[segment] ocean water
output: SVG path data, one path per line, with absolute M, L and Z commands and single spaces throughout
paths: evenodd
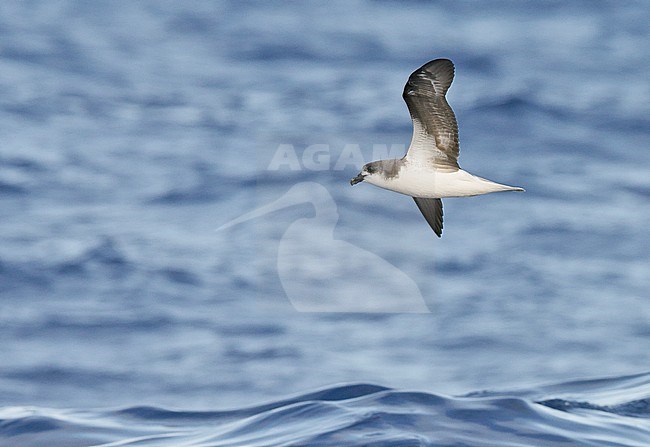
M 0 4 L 0 446 L 609 446 L 650 446 L 650 304 L 650 174 L 650 27 L 650 9 L 644 1 L 496 1 L 483 3 L 463 1 L 208 2 L 35 0 Z M 411 137 L 411 123 L 400 93 L 409 73 L 437 56 L 451 58 L 457 75 L 447 96 L 460 124 L 461 166 L 477 175 L 526 188 L 527 192 L 445 200 L 445 231 L 436 238 L 410 199 L 367 185 L 348 185 L 362 164 L 381 155 L 401 156 Z

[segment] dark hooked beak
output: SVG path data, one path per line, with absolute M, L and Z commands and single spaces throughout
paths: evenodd
M 358 175 L 350 180 L 350 184 L 353 185 L 354 185 L 363 181 L 365 176 L 360 173 Z

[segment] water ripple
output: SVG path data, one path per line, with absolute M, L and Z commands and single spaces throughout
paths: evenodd
M 10 440 L 20 434 L 23 440 L 40 439 L 42 432 L 57 430 L 60 443 L 53 445 L 65 445 L 65 431 L 91 439 L 106 435 L 103 428 L 109 423 L 115 432 L 111 440 L 101 444 L 86 443 L 77 445 L 126 446 L 182 446 L 189 447 L 234 446 L 264 447 L 275 446 L 371 446 L 375 447 L 404 446 L 458 447 L 467 446 L 592 446 L 647 447 L 650 443 L 649 398 L 635 399 L 613 405 L 601 405 L 584 400 L 571 400 L 549 396 L 545 399 L 536 401 L 523 395 L 540 393 L 536 390 L 490 393 L 478 393 L 461 397 L 451 397 L 429 393 L 392 389 L 370 384 L 354 384 L 328 388 L 258 406 L 227 411 L 176 411 L 155 407 L 133 407 L 107 412 L 75 411 L 61 414 L 47 409 L 32 409 L 27 416 L 17 408 L 0 409 L 0 439 Z M 623 377 L 592 382 L 584 397 L 600 393 L 630 396 L 645 392 L 650 379 L 650 373 L 634 377 Z M 579 393 L 585 382 L 569 382 L 548 387 L 556 394 Z

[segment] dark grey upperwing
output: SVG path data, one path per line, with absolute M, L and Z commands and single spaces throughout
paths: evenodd
M 441 199 L 437 198 L 421 198 L 413 197 L 416 204 L 430 226 L 438 237 L 441 237 L 443 226 L 443 207 Z
M 407 157 L 411 156 L 432 161 L 437 166 L 458 169 L 459 142 L 457 121 L 453 111 L 447 102 L 445 96 L 454 78 L 454 65 L 449 59 L 436 59 L 425 64 L 410 75 L 403 92 L 403 97 L 407 105 L 414 124 L 414 130 L 413 141 Z M 426 135 L 436 142 L 428 145 Z M 425 136 L 420 135 L 423 131 Z

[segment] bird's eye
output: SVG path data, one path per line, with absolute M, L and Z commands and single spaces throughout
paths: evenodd
M 370 174 L 372 174 L 374 171 L 375 170 L 373 166 L 368 166 L 367 168 L 366 166 L 366 171 Z

